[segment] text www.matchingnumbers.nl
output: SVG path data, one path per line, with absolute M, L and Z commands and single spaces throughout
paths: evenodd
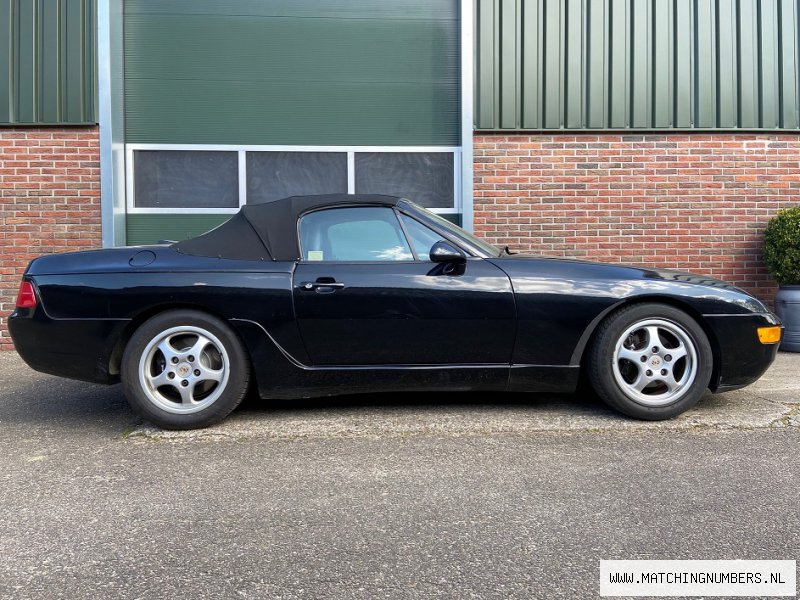
M 767 583 L 772 584 L 787 584 L 784 573 L 777 572 L 713 572 L 707 573 L 699 572 L 644 572 L 640 573 L 628 572 L 613 572 L 608 574 L 609 578 L 608 582 L 615 584 L 680 584 L 684 585 L 695 584 L 707 584 L 726 585 Z
M 782 596 L 795 597 L 796 561 L 792 560 L 600 560 L 600 596 L 728 596 L 751 597 Z

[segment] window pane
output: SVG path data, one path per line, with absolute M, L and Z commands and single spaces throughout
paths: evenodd
M 413 256 L 392 208 L 366 207 L 364 208 L 345 208 L 324 210 L 311 213 L 301 218 L 300 225 L 300 237 L 303 259 L 309 261 L 404 261 L 413 260 Z
M 419 153 L 370 152 L 355 154 L 355 193 L 382 194 L 407 198 L 420 205 L 429 208 L 454 208 L 454 154 L 449 152 Z
M 238 158 L 236 152 L 216 151 L 207 151 L 137 150 L 134 154 L 134 189 L 136 207 L 157 208 L 234 208 L 239 206 L 238 189 Z
M 247 204 L 261 203 L 297 195 L 309 195 L 347 192 L 347 153 L 313 152 L 248 152 L 246 156 L 247 182 Z
M 443 239 L 441 235 L 412 218 L 405 215 L 399 215 L 402 221 L 414 250 L 420 260 L 428 261 L 430 258 L 430 250 L 435 243 Z
M 496 257 L 502 254 L 499 249 L 482 239 L 477 237 L 463 229 L 451 221 L 445 218 L 452 215 L 439 215 L 428 211 L 424 217 L 433 221 L 457 240 L 467 244 L 490 256 Z

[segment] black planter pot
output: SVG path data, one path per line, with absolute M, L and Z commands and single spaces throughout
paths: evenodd
M 780 346 L 781 351 L 800 352 L 800 285 L 784 285 L 779 288 L 775 300 L 776 313 L 780 317 L 785 328 Z

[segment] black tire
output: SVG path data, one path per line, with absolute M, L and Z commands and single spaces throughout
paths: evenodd
M 134 410 L 148 420 L 164 429 L 190 429 L 206 427 L 221 421 L 240 404 L 248 389 L 250 374 L 249 359 L 238 337 L 224 321 L 200 311 L 180 309 L 161 313 L 144 322 L 133 334 L 127 344 L 121 362 L 121 379 L 125 396 Z M 192 347 L 201 350 L 198 356 L 193 356 Z
M 707 390 L 713 368 L 713 353 L 707 336 L 701 326 L 688 314 L 674 307 L 656 303 L 643 303 L 626 306 L 612 313 L 599 325 L 589 352 L 587 362 L 589 380 L 598 396 L 609 406 L 631 417 L 644 420 L 665 420 L 682 413 L 696 404 Z M 618 358 L 616 369 L 614 358 L 617 348 L 621 353 L 629 351 L 632 359 Z M 683 347 L 687 349 L 685 357 L 675 360 L 669 352 L 673 347 L 677 356 Z M 654 327 L 658 340 L 650 344 Z M 647 384 L 643 390 L 634 389 L 640 384 Z M 683 385 L 676 381 L 677 377 L 685 378 Z M 630 329 L 639 327 L 628 336 Z

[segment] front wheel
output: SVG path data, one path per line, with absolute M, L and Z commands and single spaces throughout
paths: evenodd
M 628 306 L 616 311 L 600 325 L 588 358 L 589 378 L 595 391 L 607 404 L 625 414 L 639 419 L 654 420 L 668 419 L 689 409 L 697 403 L 708 387 L 713 367 L 713 355 L 708 338 L 700 325 L 688 314 L 671 306 L 647 303 Z
M 238 406 L 247 390 L 249 378 L 249 362 L 239 339 L 223 321 L 202 312 L 190 310 L 176 310 L 162 313 L 145 322 L 136 330 L 126 346 L 121 365 L 121 377 L 125 394 L 133 409 L 160 427 L 171 429 L 188 429 L 204 427 L 220 421 Z

